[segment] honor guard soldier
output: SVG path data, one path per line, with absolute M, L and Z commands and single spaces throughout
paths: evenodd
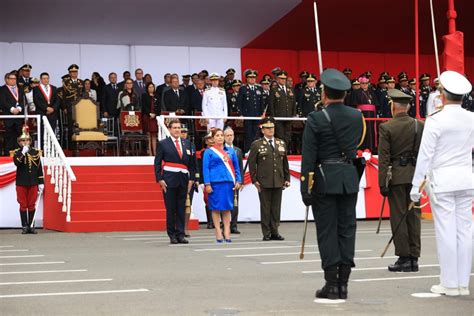
M 19 88 L 23 89 L 24 92 L 27 93 L 31 90 L 32 79 L 30 76 L 31 71 L 33 67 L 29 64 L 25 64 L 19 69 L 18 80 L 18 84 Z
M 258 191 L 260 203 L 261 225 L 263 236 L 263 241 L 276 240 L 285 240 L 279 233 L 281 206 L 282 190 L 290 186 L 290 177 L 286 146 L 283 140 L 274 137 L 275 125 L 275 120 L 270 117 L 266 117 L 261 122 L 261 126 L 263 137 L 253 142 L 251 146 L 248 162 L 251 180 Z
M 282 70 L 277 76 L 278 86 L 272 89 L 271 88 L 268 111 L 269 116 L 276 117 L 296 117 L 296 102 L 294 93 L 292 89 L 286 86 L 287 72 Z M 277 137 L 283 139 L 288 149 L 290 145 L 293 121 L 289 120 L 285 121 L 276 121 L 275 133 Z
M 303 117 L 307 117 L 312 111 L 316 110 L 316 104 L 321 100 L 321 96 L 320 91 L 316 86 L 316 78 L 314 74 L 308 74 L 306 81 L 306 85 L 303 89 L 300 96 L 298 103 L 299 108 Z
M 304 128 L 303 139 L 301 177 L 301 192 L 304 204 L 308 206 L 312 205 L 312 209 L 317 229 L 317 239 L 326 283 L 324 287 L 316 292 L 316 297 L 334 299 L 347 298 L 347 286 L 351 268 L 355 266 L 354 261 L 356 222 L 355 210 L 359 188 L 359 176 L 355 164 L 356 152 L 358 145 L 363 137 L 364 123 L 361 112 L 351 107 L 344 106 L 343 101 L 347 92 L 351 87 L 351 83 L 344 74 L 335 69 L 326 69 L 321 75 L 321 81 L 323 85 L 322 100 L 325 110 L 310 113 Z M 314 184 L 311 195 L 308 192 L 308 176 L 310 172 L 314 172 Z
M 242 83 L 241 81 L 237 79 L 238 80 L 233 80 L 232 84 L 231 91 L 230 93 L 227 93 L 227 97 L 228 113 L 230 116 L 232 113 L 236 113 L 240 114 L 239 109 L 237 103 L 238 94 L 241 87 Z
M 256 84 L 257 71 L 253 70 L 245 70 L 246 84 L 240 88 L 237 100 L 237 104 L 240 114 L 245 117 L 261 117 L 264 110 L 263 105 L 263 89 Z M 244 120 L 244 152 L 248 152 L 252 143 L 257 137 L 258 128 L 259 122 L 255 120 Z
M 204 92 L 202 100 L 202 112 L 203 116 L 223 117 L 227 117 L 228 113 L 227 110 L 227 97 L 224 89 L 218 86 L 220 76 L 216 73 L 212 73 L 210 77 L 211 87 L 207 88 Z M 223 129 L 224 125 L 224 119 L 208 119 L 207 127 L 208 131 L 212 128 L 216 128 Z
M 79 100 L 79 99 L 83 94 L 84 88 L 84 84 L 82 80 L 78 78 L 78 72 L 79 68 L 77 64 L 73 64 L 68 67 L 69 77 L 64 79 L 63 84 L 63 99 L 66 112 L 67 116 L 68 130 L 68 144 L 71 145 L 72 143 L 71 139 L 73 134 L 73 114 L 72 105 Z
M 472 206 L 474 191 L 472 173 L 472 149 L 474 145 L 474 113 L 464 110 L 461 106 L 463 95 L 471 91 L 473 85 L 462 75 L 453 71 L 445 71 L 440 76 L 442 109 L 430 115 L 426 120 L 413 181 L 413 187 L 410 193 L 411 201 L 418 202 L 421 196 L 420 187 L 424 181 L 428 180 L 425 190 L 428 194 L 434 219 L 438 258 L 440 266 L 440 284 L 432 287 L 431 292 L 450 296 L 469 295 L 469 285 L 472 266 Z
M 379 179 L 380 191 L 383 196 L 388 197 L 390 208 L 390 222 L 393 233 L 399 227 L 397 232 L 394 236 L 395 254 L 399 257 L 395 264 L 389 265 L 388 270 L 392 272 L 418 272 L 418 259 L 420 255 L 420 249 L 421 209 L 417 208 L 409 211 L 410 198 L 409 194 L 416 164 L 416 160 L 423 131 L 423 122 L 410 117 L 408 113 L 413 97 L 395 89 L 389 89 L 388 94 L 391 101 L 391 110 L 393 114 L 393 119 L 380 125 L 379 130 Z M 406 216 L 402 223 L 399 222 Z
M 29 134 L 28 127 L 25 125 L 22 133 L 18 139 L 19 146 L 21 147 L 11 152 L 14 163 L 17 167 L 16 176 L 16 184 L 17 200 L 20 206 L 20 212 L 22 228 L 22 234 L 36 234 L 35 228 L 33 222 L 36 209 L 36 203 L 38 196 L 38 192 L 42 192 L 44 188 L 44 181 L 43 170 L 41 160 L 41 151 L 31 146 L 31 142 L 32 140 Z
M 427 113 L 426 110 L 427 106 L 427 102 L 430 94 L 432 91 L 432 89 L 430 85 L 430 75 L 427 73 L 425 73 L 421 75 L 419 79 L 420 83 L 420 115 L 421 117 L 425 117 Z

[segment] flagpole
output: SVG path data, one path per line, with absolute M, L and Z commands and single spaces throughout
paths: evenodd
M 316 35 L 317 51 L 318 55 L 319 71 L 320 75 L 323 71 L 323 67 L 322 56 L 320 40 L 319 23 L 318 17 L 317 6 L 316 1 L 314 1 L 314 6 L 313 4 L 314 9 L 315 27 Z
M 419 31 L 418 27 L 419 23 L 418 8 L 419 0 L 415 0 L 414 2 L 415 8 L 414 6 L 415 14 L 415 78 L 419 78 Z M 419 89 L 416 89 L 415 105 L 416 111 L 416 118 L 420 118 L 420 102 L 419 97 L 420 93 Z
M 437 40 L 435 24 L 434 13 L 433 4 L 433 0 L 430 0 L 431 19 L 432 23 L 432 27 L 434 46 L 435 55 L 437 74 L 438 79 L 440 75 L 440 70 L 439 55 L 438 51 Z

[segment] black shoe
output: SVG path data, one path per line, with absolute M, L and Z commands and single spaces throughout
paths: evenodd
M 399 257 L 399 258 L 395 263 L 388 266 L 388 270 L 392 272 L 412 272 L 412 266 L 410 258 L 406 257 Z
M 325 287 L 324 285 L 322 289 L 316 291 L 315 295 L 317 298 L 338 299 L 340 298 L 340 296 L 338 284 L 338 270 L 337 266 L 333 266 L 324 270 L 324 275 L 326 282 Z
M 23 228 L 22 226 L 22 234 L 28 234 L 29 232 L 28 227 L 24 226 Z
M 232 229 L 231 232 L 231 234 L 241 234 L 239 233 L 241 232 L 236 229 Z
M 208 223 L 207 225 L 207 229 L 214 229 L 214 225 L 212 223 Z
M 417 272 L 419 271 L 418 258 L 410 256 L 412 257 L 410 257 L 412 272 Z
M 183 237 L 182 237 L 177 239 L 178 243 L 183 244 L 187 244 L 190 242 L 187 240 Z
M 37 234 L 37 232 L 35 228 L 36 227 L 29 227 L 28 229 L 28 233 L 31 234 Z
M 174 238 L 170 238 L 170 243 L 173 244 L 178 244 L 178 240 L 177 239 L 173 237 Z
M 341 264 L 340 266 L 339 264 L 338 276 L 339 294 L 339 298 L 343 299 L 347 299 L 348 293 L 348 282 L 351 271 L 351 266 L 349 265 Z
M 283 241 L 285 238 L 284 237 L 277 233 L 278 234 L 271 235 L 271 239 L 274 240 Z
M 262 237 L 264 238 L 261 240 L 266 241 L 270 241 L 271 240 L 271 236 L 267 235 Z
M 190 238 L 192 236 L 188 234 L 183 235 L 187 238 Z

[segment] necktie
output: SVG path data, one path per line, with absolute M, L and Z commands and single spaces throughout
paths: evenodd
M 116 84 L 113 84 L 113 89 L 116 90 Z
M 47 94 L 49 94 L 49 90 L 48 86 L 45 86 L 46 95 Z
M 270 139 L 269 142 L 270 145 L 273 151 L 274 151 L 273 139 Z
M 202 97 L 203 95 L 203 90 L 199 90 L 201 95 Z
M 179 99 L 179 94 L 178 90 L 174 90 L 174 94 L 175 92 Z
M 142 88 L 143 86 L 143 85 L 142 81 L 139 81 L 139 87 Z
M 181 149 L 179 144 L 179 140 L 177 139 L 175 140 L 176 148 L 178 152 L 179 157 L 182 158 L 182 154 Z
M 12 91 L 15 95 L 16 93 L 16 86 L 12 86 Z

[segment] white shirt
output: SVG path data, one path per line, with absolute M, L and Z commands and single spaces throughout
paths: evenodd
M 444 106 L 444 109 L 432 116 L 427 118 L 425 123 L 414 176 L 412 184 L 419 187 L 424 178 L 428 173 L 435 193 L 474 189 L 472 169 L 472 149 L 474 146 L 474 113 L 464 110 L 460 104 L 450 104 Z
M 210 116 L 227 117 L 227 103 L 225 90 L 218 87 L 212 87 L 205 90 L 203 95 L 202 104 L 202 112 L 204 116 Z
M 89 97 L 96 102 L 97 102 L 97 94 L 95 90 L 94 89 L 90 89 L 88 95 L 89 93 Z

